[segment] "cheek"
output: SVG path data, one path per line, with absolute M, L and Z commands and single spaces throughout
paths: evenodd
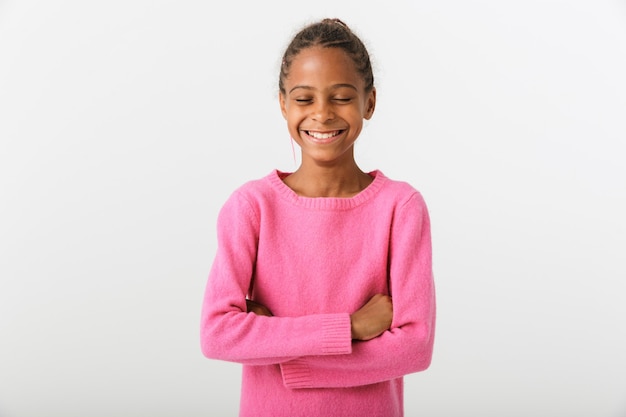
M 288 117 L 290 118 L 287 118 L 287 126 L 289 130 L 293 135 L 293 133 L 298 131 L 299 130 L 300 120 L 299 118 L 292 117 Z
M 298 125 L 305 119 L 304 115 L 300 112 L 294 111 L 290 111 L 292 112 L 289 112 L 286 119 L 289 125 L 297 126 Z

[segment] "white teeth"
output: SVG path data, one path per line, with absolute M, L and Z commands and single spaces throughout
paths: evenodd
M 327 139 L 335 136 L 339 134 L 340 132 L 341 131 L 337 131 L 326 133 L 317 132 L 309 131 L 308 134 L 314 138 L 319 139 Z

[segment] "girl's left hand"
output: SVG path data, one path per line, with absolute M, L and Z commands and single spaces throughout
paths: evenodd
M 382 294 L 377 294 L 372 297 L 364 306 L 350 316 L 351 322 L 352 339 L 366 341 L 379 336 L 385 331 L 390 329 L 393 317 L 393 309 L 392 300 L 390 296 Z
M 262 316 L 267 316 L 269 317 L 274 316 L 273 315 L 269 309 L 263 305 L 254 301 L 246 299 L 247 312 L 249 313 L 253 313 Z

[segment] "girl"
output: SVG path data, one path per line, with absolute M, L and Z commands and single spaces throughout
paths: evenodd
M 290 134 L 302 151 L 301 165 L 293 174 L 276 170 L 266 177 L 244 185 L 233 193 L 218 215 L 218 249 L 207 283 L 201 318 L 201 347 L 206 357 L 243 363 L 240 416 L 268 417 L 403 416 L 403 374 L 425 370 L 430 364 L 433 346 L 435 310 L 429 218 L 422 196 L 408 184 L 387 179 L 381 171 L 362 172 L 355 161 L 353 149 L 365 119 L 373 117 L 376 95 L 369 56 L 361 40 L 339 19 L 327 19 L 308 26 L 296 35 L 284 53 L 279 79 L 279 103 Z

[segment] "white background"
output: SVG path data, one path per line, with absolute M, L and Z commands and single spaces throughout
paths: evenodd
M 216 249 L 215 226 L 217 211 L 234 188 L 273 169 L 295 170 L 288 134 L 277 105 L 277 64 L 290 37 L 304 24 L 325 17 L 340 17 L 364 39 L 375 62 L 378 108 L 357 144 L 357 156 L 363 170 L 379 168 L 389 177 L 408 181 L 423 192 L 431 212 L 439 314 L 434 362 L 428 371 L 406 377 L 406 416 L 456 417 L 626 417 L 626 75 L 626 2 L 617 0 L 437 1 L 401 1 L 231 2 L 113 0 L 108 2 L 20 0 L 0 2 L 0 417 L 233 416 L 238 410 L 240 366 L 202 358 L 199 346 L 199 311 L 206 278 Z

